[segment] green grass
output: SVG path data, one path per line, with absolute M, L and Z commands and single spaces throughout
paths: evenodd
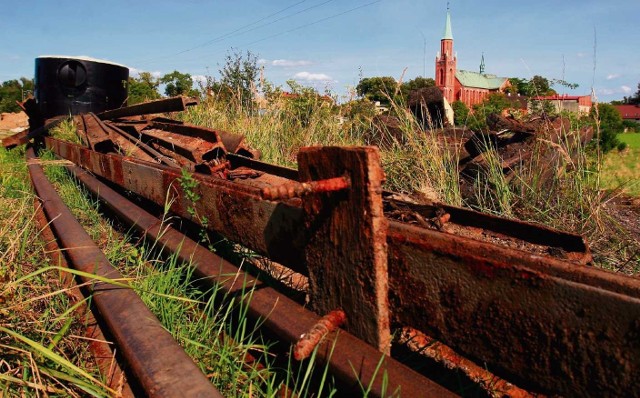
M 619 140 L 627 144 L 627 148 L 622 151 L 613 150 L 606 155 L 603 162 L 603 166 L 601 174 L 603 188 L 613 190 L 620 190 L 626 194 L 631 196 L 640 197 L 640 133 L 625 133 L 617 135 Z

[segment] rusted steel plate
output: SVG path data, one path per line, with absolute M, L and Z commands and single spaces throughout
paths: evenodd
M 96 151 L 105 153 L 114 152 L 115 150 L 114 142 L 111 140 L 109 132 L 99 123 L 99 119 L 91 113 L 78 116 L 82 120 L 82 124 L 84 128 L 84 133 L 90 148 Z
M 216 129 L 212 129 L 185 123 L 168 123 L 157 120 L 153 120 L 150 124 L 151 128 L 159 129 L 176 133 L 186 136 L 202 139 L 213 142 L 222 142 L 227 152 L 241 155 L 246 157 L 258 159 L 260 156 L 259 152 L 249 147 L 243 135 L 235 134 Z
M 390 298 L 394 325 L 410 326 L 427 333 L 462 353 L 487 364 L 490 370 L 525 387 L 552 393 L 581 396 L 600 395 L 615 395 L 623 391 L 640 391 L 640 280 L 523 252 L 391 221 L 388 234 Z
M 60 156 L 84 168 L 150 200 L 162 205 L 168 200 L 172 212 L 199 223 L 206 217 L 206 227 L 218 232 L 226 237 L 297 271 L 306 272 L 303 252 L 306 236 L 303 226 L 303 212 L 299 206 L 261 200 L 261 186 L 276 177 L 266 175 L 258 179 L 233 182 L 194 173 L 191 178 L 197 182 L 186 195 L 182 183 L 183 177 L 180 169 L 176 169 L 121 156 L 100 154 L 77 145 L 46 137 L 45 142 L 48 148 Z M 193 203 L 189 198 L 193 196 L 201 198 Z
M 288 179 L 298 181 L 299 178 L 297 170 L 281 166 L 274 165 L 243 156 L 230 153 L 227 153 L 227 159 L 230 163 L 232 168 L 242 167 L 246 167 Z
M 385 353 L 389 353 L 391 337 L 389 325 L 389 316 L 386 237 L 387 233 L 387 221 L 384 216 L 381 194 L 381 186 L 385 176 L 380 164 L 379 152 L 376 147 L 310 147 L 301 149 L 298 155 L 300 181 L 312 183 L 338 177 L 346 178 L 350 183 L 350 189 L 334 192 L 311 194 L 304 196 L 305 227 L 311 236 L 304 252 L 309 274 L 311 304 L 317 313 L 324 314 L 340 308 L 347 314 L 347 330 Z
M 152 240 L 157 240 L 164 249 L 172 253 L 177 253 L 180 260 L 194 266 L 194 277 L 211 285 L 219 283 L 223 292 L 231 296 L 240 295 L 249 288 L 256 287 L 250 295 L 242 295 L 247 302 L 249 317 L 259 321 L 264 328 L 287 344 L 295 344 L 303 334 L 312 329 L 321 318 L 276 290 L 242 271 L 227 261 L 207 250 L 195 242 L 126 199 L 78 167 L 68 167 L 91 192 L 100 197 L 114 213 Z M 328 363 L 330 372 L 343 384 L 353 389 L 353 397 L 361 393 L 359 382 L 366 386 L 371 386 L 369 397 L 391 396 L 395 392 L 404 397 L 432 396 L 437 397 L 456 396 L 442 387 L 395 360 L 385 356 L 363 341 L 344 331 L 328 335 L 320 345 L 316 358 L 321 364 Z
M 123 355 L 126 359 L 130 369 L 149 397 L 174 397 L 193 396 L 222 397 L 205 376 L 132 289 L 103 282 L 97 282 L 93 278 L 80 277 L 92 294 L 92 302 L 96 307 Z M 51 184 L 47 180 L 41 167 L 33 162 L 28 166 L 35 191 L 42 202 L 45 213 L 58 237 L 71 265 L 78 270 L 123 283 L 123 277 L 110 263 L 62 201 Z M 35 159 L 33 149 L 29 149 L 27 153 L 28 159 Z
M 197 105 L 198 101 L 196 99 L 180 96 L 152 101 L 116 109 L 103 112 L 96 115 L 103 120 L 110 120 L 124 117 L 151 114 L 184 111 L 187 106 Z

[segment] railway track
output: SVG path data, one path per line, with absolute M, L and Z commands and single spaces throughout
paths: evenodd
M 74 164 L 66 168 L 124 222 L 194 267 L 194 276 L 212 286 L 219 286 L 230 296 L 247 287 L 237 281 L 249 281 L 255 293 L 246 304 L 250 318 L 260 322 L 265 332 L 301 353 L 317 348 L 317 358 L 350 394 L 361 384 L 371 386 L 371 397 L 398 391 L 402 396 L 446 396 L 454 393 L 417 370 L 427 362 L 486 388 L 489 395 L 526 396 L 530 394 L 615 395 L 623 391 L 640 391 L 640 323 L 640 283 L 638 279 L 591 268 L 589 248 L 582 237 L 512 220 L 508 220 L 438 203 L 414 204 L 382 189 L 383 176 L 376 148 L 313 147 L 300 150 L 297 170 L 265 164 L 240 135 L 191 125 L 162 117 L 143 116 L 184 110 L 190 101 L 179 98 L 75 117 L 81 145 L 50 137 L 46 134 L 59 120 L 46 121 L 43 126 L 2 142 L 6 147 L 33 141 Z M 123 368 L 150 396 L 216 396 L 211 384 L 143 306 L 125 304 L 139 301 L 131 289 L 97 282 L 93 288 L 99 314 L 123 356 Z M 164 227 L 158 218 L 121 195 L 125 190 L 162 206 L 169 196 L 170 211 L 309 278 L 309 308 L 201 246 L 176 229 Z M 112 278 L 118 276 L 72 218 L 35 163 L 29 166 L 35 189 L 43 204 L 44 212 L 72 267 Z M 401 362 L 395 348 L 400 344 L 426 355 L 422 364 Z M 402 343 L 391 343 L 393 332 L 402 330 Z M 148 319 L 149 324 L 133 326 L 131 319 Z

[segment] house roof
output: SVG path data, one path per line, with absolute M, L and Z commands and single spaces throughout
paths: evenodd
M 547 100 L 551 101 L 552 100 L 573 101 L 577 101 L 588 96 L 574 96 L 563 94 L 556 94 L 558 95 L 542 96 L 537 96 L 532 98 L 532 100 Z
M 455 75 L 457 79 L 458 79 L 462 86 L 486 89 L 493 90 L 499 89 L 504 84 L 507 79 L 506 77 L 499 77 L 495 75 L 487 74 L 481 74 L 477 72 L 474 72 L 462 70 L 457 70 Z
M 623 119 L 640 119 L 640 106 L 636 105 L 615 105 L 615 107 L 620 113 Z

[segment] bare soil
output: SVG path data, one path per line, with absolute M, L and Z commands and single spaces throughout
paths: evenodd
M 21 131 L 29 126 L 28 117 L 24 112 L 20 112 L 16 113 L 0 113 L 0 131 L 9 131 L 15 133 Z

